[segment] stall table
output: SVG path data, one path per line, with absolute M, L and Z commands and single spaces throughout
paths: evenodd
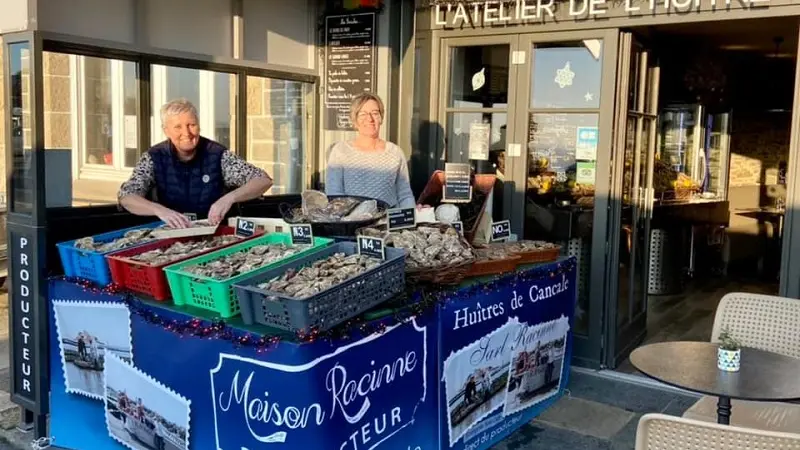
M 270 446 L 292 449 L 386 449 L 409 450 L 489 448 L 532 419 L 559 398 L 568 382 L 572 319 L 576 297 L 576 258 L 564 258 L 552 263 L 529 266 L 506 276 L 473 280 L 451 289 L 412 294 L 417 303 L 398 313 L 373 321 L 359 320 L 341 326 L 330 334 L 300 337 L 262 327 L 245 326 L 237 317 L 222 323 L 204 311 L 140 298 L 111 288 L 97 289 L 73 279 L 52 279 L 49 284 L 50 368 L 50 433 L 60 449 L 252 449 Z

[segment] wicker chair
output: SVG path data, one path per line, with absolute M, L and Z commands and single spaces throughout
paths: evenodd
M 722 298 L 716 312 L 711 341 L 718 342 L 721 331 L 726 328 L 743 346 L 765 350 L 800 359 L 800 300 L 758 294 L 738 293 L 729 293 Z M 755 402 L 732 400 L 731 425 L 764 430 L 784 432 L 800 432 L 800 404 L 769 402 Z M 683 414 L 682 417 L 716 423 L 716 410 L 717 398 L 704 396 Z
M 776 432 L 752 429 L 706 422 L 660 414 L 646 414 L 640 419 L 637 429 L 635 450 L 791 450 L 800 450 L 800 434 Z

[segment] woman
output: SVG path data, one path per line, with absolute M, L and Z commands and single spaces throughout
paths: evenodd
M 367 197 L 384 201 L 391 207 L 399 207 L 406 208 L 415 207 L 415 200 L 410 187 L 407 163 L 403 152 L 394 144 L 380 139 L 379 133 L 384 115 L 384 105 L 380 98 L 374 94 L 364 93 L 353 99 L 350 111 L 351 120 L 358 134 L 352 141 L 343 141 L 335 144 L 329 154 L 325 189 L 328 195 L 347 195 Z
M 173 228 L 184 228 L 189 226 L 189 221 L 184 213 L 193 213 L 199 218 L 207 218 L 214 226 L 222 221 L 234 203 L 245 201 L 259 197 L 272 186 L 272 179 L 262 170 L 244 161 L 227 150 L 223 145 L 200 136 L 197 109 L 186 99 L 172 100 L 161 108 L 162 128 L 168 139 L 149 149 L 141 158 L 134 170 L 130 179 L 121 186 L 118 196 L 120 205 L 133 214 L 140 215 L 156 216 Z M 156 201 L 151 201 L 145 198 L 155 187 Z

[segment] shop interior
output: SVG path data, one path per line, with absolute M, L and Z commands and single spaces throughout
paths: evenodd
M 635 39 L 655 57 L 660 74 L 657 84 L 658 114 L 653 177 L 654 202 L 649 226 L 651 232 L 647 243 L 639 232 L 632 242 L 632 218 L 623 207 L 620 246 L 619 325 L 632 318 L 646 297 L 647 331 L 643 341 L 709 340 L 717 304 L 725 293 L 740 291 L 777 295 L 781 257 L 781 237 L 785 200 L 798 32 L 796 19 L 778 18 L 632 28 Z M 627 160 L 623 185 L 628 187 L 635 168 Z M 635 244 L 646 251 L 630 251 Z

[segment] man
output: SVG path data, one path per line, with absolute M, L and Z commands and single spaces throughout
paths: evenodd
M 141 158 L 128 181 L 121 185 L 118 195 L 120 205 L 133 214 L 140 215 L 156 216 L 173 228 L 185 228 L 190 225 L 185 213 L 193 213 L 199 218 L 207 218 L 214 226 L 223 220 L 233 204 L 259 197 L 272 186 L 272 180 L 266 172 L 246 162 L 230 152 L 220 144 L 200 136 L 197 111 L 193 104 L 183 98 L 166 103 L 160 110 L 163 130 L 168 139 L 150 148 Z M 144 198 L 155 188 L 155 202 Z

